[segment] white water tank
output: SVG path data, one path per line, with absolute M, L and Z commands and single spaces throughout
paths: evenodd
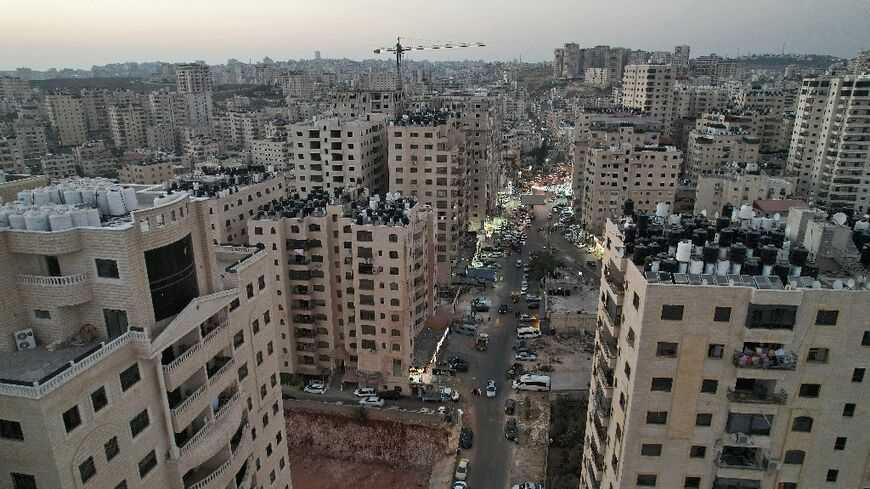
M 124 204 L 128 212 L 136 211 L 139 207 L 135 189 L 131 187 L 124 187 L 121 191 L 122 196 Z
M 79 227 L 88 226 L 88 218 L 85 210 L 83 209 L 74 208 L 70 212 L 74 227 Z
M 10 209 L 4 207 L 0 207 L 0 228 L 6 228 L 10 227 L 9 220 Z
M 681 215 L 677 214 L 674 214 L 670 215 L 669 220 L 670 224 L 675 225 L 679 225 L 681 222 Z
M 773 221 L 769 218 L 765 217 L 761 219 L 761 228 L 764 230 L 769 230 L 771 229 L 773 225 Z
M 70 229 L 74 227 L 72 216 L 68 209 L 63 210 L 59 209 L 54 212 L 49 214 L 48 218 L 51 231 L 60 231 Z
M 110 215 L 115 216 L 121 216 L 127 213 L 121 191 L 118 189 L 113 189 L 108 191 L 107 196 L 108 210 Z
M 99 210 L 91 208 L 93 209 L 85 209 L 84 211 L 86 215 L 87 221 L 87 226 L 94 227 L 99 227 L 101 222 Z
M 9 214 L 9 222 L 12 229 L 18 230 L 22 230 L 26 229 L 26 224 L 23 212 L 17 212 L 17 211 Z
M 664 218 L 668 216 L 669 212 L 669 207 L 667 203 L 663 202 L 656 204 L 656 216 L 662 218 Z
M 65 189 L 63 193 L 63 197 L 64 203 L 70 205 L 74 205 L 82 203 L 82 194 L 78 189 L 74 188 Z
M 24 217 L 26 229 L 32 231 L 46 231 L 49 229 L 47 216 L 44 211 L 37 209 L 31 209 L 24 213 Z
M 751 205 L 747 204 L 743 204 L 740 208 L 739 213 L 739 219 L 744 220 L 750 219 L 754 216 L 754 212 Z
M 855 223 L 854 228 L 855 231 L 860 231 L 870 229 L 870 222 L 866 221 L 860 221 Z
M 726 260 L 720 260 L 717 264 L 716 275 L 726 275 L 731 271 L 730 261 Z
M 108 194 L 108 190 L 104 188 L 97 188 L 95 192 L 96 194 L 96 199 L 97 207 L 101 215 L 109 215 Z
M 80 191 L 83 203 L 91 207 L 96 207 L 96 198 L 95 189 L 92 187 L 82 187 Z
M 689 267 L 689 272 L 687 273 L 693 274 L 697 274 L 699 275 L 703 273 L 704 269 L 704 264 L 700 257 L 695 256 L 691 261 Z
M 52 202 L 50 194 L 46 189 L 42 188 L 33 191 L 33 204 L 37 206 L 42 206 L 50 204 Z
M 22 204 L 28 204 L 28 205 L 33 203 L 33 193 L 28 190 L 24 191 L 18 192 L 18 202 Z
M 678 262 L 686 263 L 690 261 L 692 252 L 692 246 L 691 241 L 687 240 L 682 240 L 677 245 L 676 254 L 676 258 Z

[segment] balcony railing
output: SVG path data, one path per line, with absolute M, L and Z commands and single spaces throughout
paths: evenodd
M 73 285 L 77 285 L 87 281 L 88 274 L 85 272 L 77 274 L 62 276 L 49 276 L 27 275 L 17 275 L 17 283 L 20 285 L 29 285 L 51 287 L 56 287 Z
M 795 352 L 791 351 L 780 356 L 774 355 L 767 356 L 753 352 L 747 353 L 739 351 L 735 351 L 732 358 L 733 363 L 737 368 L 771 369 L 792 370 L 796 369 L 798 358 Z
M 781 405 L 786 403 L 788 399 L 788 393 L 784 390 L 780 390 L 780 392 L 768 393 L 764 393 L 749 391 L 729 389 L 727 395 L 729 401 L 744 403 L 771 404 L 777 404 Z
M 755 458 L 734 456 L 720 455 L 716 460 L 717 466 L 724 468 L 746 469 L 751 470 L 763 470 L 763 468 Z
M 206 392 L 208 386 L 204 384 L 198 388 L 189 396 L 177 406 L 171 409 L 171 413 L 173 417 L 177 417 L 184 413 L 188 408 L 190 406 Z
M 609 265 L 605 267 L 604 272 L 604 276 L 605 280 L 616 294 L 624 294 L 624 280 L 618 273 L 613 271 Z
M 179 451 L 181 459 L 182 458 L 209 434 L 214 430 L 216 424 L 222 419 L 232 410 L 233 406 L 241 397 L 241 392 L 238 392 L 220 407 L 213 420 L 210 420 L 203 425 L 201 429 L 182 446 Z

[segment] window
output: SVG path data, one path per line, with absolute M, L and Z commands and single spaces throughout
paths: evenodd
M 641 451 L 641 455 L 646 456 L 660 456 L 661 452 L 662 444 L 642 444 Z
M 799 397 L 817 398 L 819 395 L 821 386 L 818 384 L 801 384 L 799 391 Z
M 45 310 L 38 309 L 34 310 L 34 316 L 38 319 L 51 319 L 51 316 L 50 311 L 46 310 Z
M 657 345 L 656 356 L 662 357 L 675 358 L 677 355 L 678 343 L 658 342 Z
M 81 424 L 81 419 L 79 411 L 78 406 L 74 406 L 62 414 L 65 429 L 68 433 Z
M 666 411 L 648 411 L 646 415 L 646 424 L 666 424 L 668 412 Z
M 704 458 L 706 454 L 706 446 L 690 446 L 690 458 Z
M 684 488 L 689 489 L 695 489 L 700 488 L 700 477 L 686 477 L 684 483 Z
M 151 450 L 138 464 L 138 467 L 140 478 L 144 478 L 157 464 L 157 460 L 155 450 Z
M 713 379 L 704 379 L 702 382 L 701 393 L 707 393 L 716 394 L 718 387 L 718 381 Z
M 696 416 L 696 421 L 695 425 L 702 427 L 707 427 L 711 426 L 712 422 L 712 413 L 698 413 Z
M 104 444 L 104 448 L 106 459 L 107 461 L 111 461 L 119 452 L 119 447 L 117 437 L 113 437 Z
M 822 363 L 827 362 L 829 350 L 826 348 L 810 348 L 808 352 L 807 358 L 807 362 Z
M 138 366 L 138 364 L 133 364 L 132 366 L 122 372 L 119 376 L 122 391 L 127 391 L 131 387 L 137 383 L 141 378 Z
M 648 487 L 655 487 L 657 480 L 657 476 L 648 474 L 638 474 L 636 482 L 637 486 Z
M 96 468 L 92 457 L 88 457 L 86 460 L 79 465 L 79 471 L 82 482 L 84 483 L 91 479 L 96 473 Z
M 33 475 L 17 473 L 10 473 L 12 480 L 12 489 L 37 489 L 36 481 Z
M 651 384 L 651 391 L 666 392 L 671 392 L 672 386 L 672 378 L 653 378 Z
M 731 307 L 716 307 L 714 311 L 714 322 L 726 322 L 730 321 L 731 311 Z
M 95 259 L 96 266 L 97 272 L 98 277 L 105 278 L 119 278 L 119 273 L 117 263 L 117 261 L 108 259 Z
M 805 456 L 805 452 L 800 450 L 789 450 L 784 453 L 783 464 L 793 464 L 798 465 L 803 464 Z
M 815 324 L 818 325 L 831 326 L 836 325 L 838 318 L 838 310 L 820 310 L 817 312 Z
M 97 412 L 104 408 L 108 403 L 106 392 L 104 387 L 100 387 L 98 390 L 94 391 L 91 395 L 92 404 L 94 412 Z
M 805 416 L 801 416 L 803 417 L 798 417 L 793 420 L 792 427 L 792 432 L 811 432 L 813 424 L 813 418 Z
M 147 409 L 145 409 L 132 419 L 129 423 L 131 431 L 132 436 L 135 437 L 150 425 L 150 420 Z
M 752 329 L 760 328 L 763 329 L 784 329 L 793 330 L 797 310 L 797 306 L 787 305 L 768 305 L 750 304 L 749 307 L 746 322 L 746 327 Z
M 845 450 L 847 439 L 846 437 L 837 437 L 835 441 L 834 448 L 834 450 Z
M 833 469 L 829 469 L 827 472 L 826 477 L 826 482 L 836 482 L 838 477 L 838 470 Z
M 724 344 L 708 344 L 708 350 L 707 354 L 708 358 L 715 359 L 721 359 L 724 354 Z
M 856 382 L 858 383 L 863 382 L 864 375 L 865 373 L 865 368 L 855 368 L 853 371 L 852 382 Z
M 844 406 L 843 412 L 843 416 L 846 417 L 853 417 L 855 412 L 856 404 L 852 403 L 846 403 Z
M 20 423 L 15 421 L 6 420 L 0 419 L 0 438 L 5 439 L 24 441 L 23 434 Z
M 864 331 L 861 344 L 863 346 L 870 346 L 870 331 Z
M 633 305 L 636 310 L 639 309 L 639 297 L 635 291 L 633 294 L 633 301 L 632 299 Z
M 684 306 L 680 305 L 662 305 L 661 320 L 682 320 Z

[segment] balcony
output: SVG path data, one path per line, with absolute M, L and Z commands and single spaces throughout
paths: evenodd
M 222 448 L 226 447 L 240 422 L 244 406 L 241 393 L 237 391 L 234 395 L 220 404 L 212 419 L 206 422 L 184 445 L 179 448 L 179 470 L 183 473 L 205 462 L 217 453 Z
M 729 389 L 727 395 L 729 401 L 740 403 L 763 404 L 773 404 L 784 405 L 788 399 L 788 395 L 786 391 L 782 390 L 775 392 L 768 393 L 767 391 L 759 390 L 752 391 Z
M 613 368 L 614 366 L 617 350 L 616 341 L 609 333 L 606 329 L 598 328 L 597 330 L 600 349 L 608 363 L 609 367 Z
M 618 295 L 624 295 L 624 279 L 620 273 L 608 264 L 605 267 L 603 276 L 604 276 L 605 281 L 614 293 Z
M 595 370 L 594 374 L 599 383 L 599 386 L 601 390 L 607 398 L 612 397 L 613 383 L 613 370 L 608 368 L 603 368 L 598 366 Z
M 774 350 L 769 350 L 769 354 L 755 352 L 757 350 L 744 348 L 744 351 L 735 351 L 732 357 L 732 361 L 735 366 L 739 368 L 782 370 L 795 370 L 798 362 L 798 358 L 795 352 L 783 352 L 782 355 L 777 355 Z
M 223 321 L 219 325 L 208 331 L 202 339 L 188 348 L 169 363 L 162 366 L 167 390 L 173 390 L 180 386 L 204 364 L 215 355 L 229 343 L 231 330 L 227 321 Z
M 75 275 L 57 276 L 17 275 L 17 282 L 21 294 L 26 302 L 33 302 L 44 305 L 59 307 L 80 305 L 92 300 L 93 296 L 87 272 L 83 272 Z
M 226 461 L 221 464 L 215 469 L 197 482 L 185 487 L 188 489 L 225 489 L 229 484 L 235 480 L 236 474 L 243 466 L 247 468 L 245 476 L 250 472 L 250 464 L 252 455 L 245 456 L 250 451 L 249 444 L 249 428 L 247 423 L 242 427 L 243 433 L 240 442 L 230 454 Z
M 715 461 L 717 468 L 717 476 L 724 479 L 737 479 L 746 476 L 753 477 L 762 476 L 758 472 L 765 470 L 760 460 L 761 451 L 759 448 L 727 446 L 726 444 Z

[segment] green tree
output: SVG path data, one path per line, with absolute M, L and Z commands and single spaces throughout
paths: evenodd
M 368 417 L 368 413 L 364 407 L 358 406 L 353 409 L 352 414 L 352 419 L 359 424 L 366 424 Z
M 557 268 L 562 266 L 562 262 L 549 252 L 542 252 L 530 260 L 529 265 L 529 275 L 532 280 L 539 281 Z

